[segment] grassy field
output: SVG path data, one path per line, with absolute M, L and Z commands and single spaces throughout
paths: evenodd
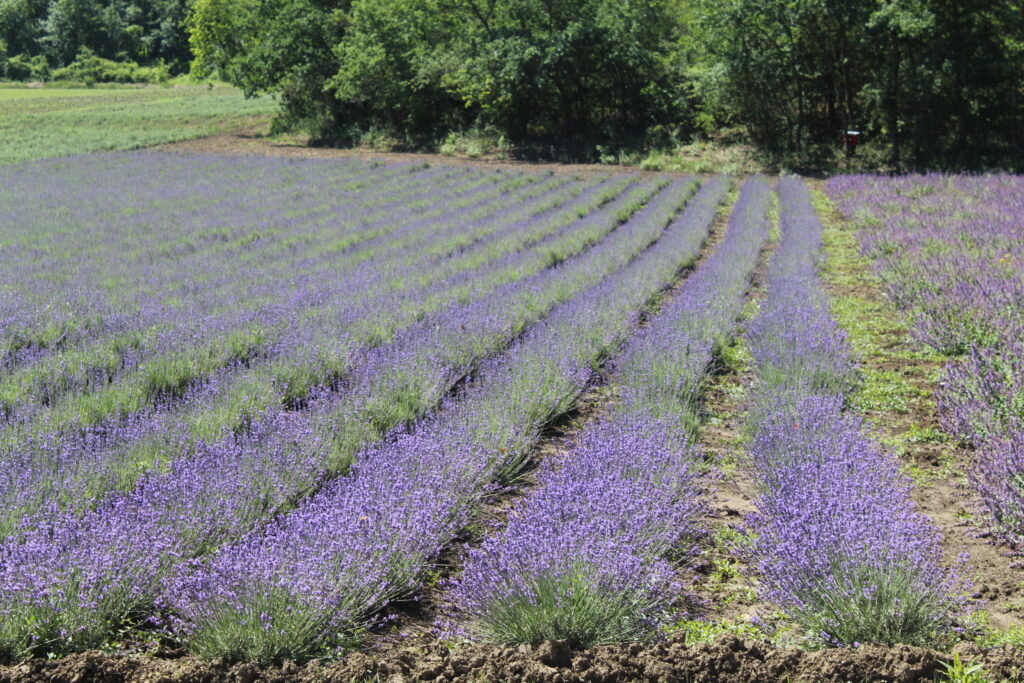
M 87 89 L 0 87 L 0 164 L 97 151 L 122 150 L 199 137 L 261 124 L 268 120 L 276 105 L 272 98 L 246 99 L 239 90 L 223 86 L 176 86 Z

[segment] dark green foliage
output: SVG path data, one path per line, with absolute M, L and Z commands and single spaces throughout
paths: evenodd
M 49 79 L 50 69 L 45 58 L 41 55 L 30 57 L 26 55 L 17 55 L 6 60 L 4 64 L 4 74 L 8 79 L 22 81 L 40 81 Z
M 469 105 L 480 107 L 483 122 L 497 126 L 515 139 L 546 136 L 614 139 L 624 133 L 642 134 L 650 125 L 685 119 L 686 112 L 673 111 L 679 83 L 665 67 L 672 24 L 666 2 L 624 2 L 612 0 L 488 2 L 485 11 L 476 0 L 448 0 L 449 13 L 461 18 L 467 38 L 453 45 L 452 69 L 443 75 L 442 82 Z
M 252 92 L 278 92 L 283 96 L 283 124 L 299 124 L 319 140 L 344 143 L 375 142 L 436 146 L 450 131 L 488 131 L 523 148 L 575 149 L 574 159 L 593 157 L 600 148 L 668 146 L 702 131 L 710 134 L 740 124 L 765 157 L 793 166 L 828 170 L 838 162 L 842 130 L 862 129 L 869 154 L 893 167 L 977 167 L 1019 164 L 1012 154 L 1024 139 L 1024 19 L 1015 0 L 851 0 L 633 0 L 245 0 L 196 0 L 191 19 L 197 62 Z
M 25 55 L 25 61 L 43 57 L 50 68 L 66 67 L 79 60 L 84 49 L 103 59 L 127 63 L 130 70 L 132 63 L 149 66 L 164 65 L 173 73 L 182 73 L 188 70 L 191 57 L 185 23 L 192 0 L 0 0 L 0 44 L 6 44 L 7 55 Z M 12 72 L 9 65 L 6 73 L 1 75 L 13 80 L 24 80 L 23 69 Z M 37 69 L 32 78 L 41 78 Z
M 197 0 L 191 21 L 197 65 L 214 69 L 249 92 L 278 91 L 284 99 L 284 121 L 301 124 L 319 140 L 357 142 L 366 135 L 381 135 L 410 145 L 431 144 L 448 132 L 475 126 L 497 131 L 515 142 L 556 141 L 560 145 L 642 137 L 651 125 L 685 123 L 690 113 L 677 107 L 683 101 L 681 81 L 670 69 L 672 22 L 667 0 L 632 3 L 615 0 L 361 0 L 331 3 L 314 0 L 255 0 L 250 3 L 230 3 L 225 0 Z
M 0 0 L 0 79 L 152 82 L 191 69 L 199 75 L 217 74 L 250 94 L 275 93 L 282 104 L 276 127 L 306 130 L 317 143 L 455 150 L 458 139 L 480 140 L 502 152 L 594 161 L 668 150 L 699 135 L 750 141 L 768 164 L 804 170 L 834 171 L 842 161 L 842 132 L 850 127 L 862 131 L 862 169 L 943 169 L 1024 168 L 1024 17 L 1016 0 L 513 0 Z
M 6 51 L 8 55 L 24 55 L 28 57 L 39 53 L 38 42 L 42 34 L 42 23 L 45 18 L 49 4 L 49 0 L 0 0 L 0 43 L 6 44 Z
M 1020 166 L 1022 161 L 1009 156 L 1024 142 L 1024 15 L 1017 0 L 810 0 L 796 4 L 788 0 L 701 0 L 706 6 L 700 26 L 709 39 L 708 60 L 724 69 L 723 87 L 728 106 L 760 148 L 780 157 L 819 166 L 838 147 L 842 129 L 862 129 L 870 146 L 886 149 L 889 164 L 896 169 L 906 166 L 933 168 L 979 168 L 995 164 Z
M 95 83 L 157 83 L 165 81 L 170 77 L 168 69 L 162 65 L 147 67 L 139 66 L 136 62 L 108 60 L 98 56 L 88 48 L 82 48 L 76 60 L 65 67 L 52 71 L 50 77 L 56 81 L 71 81 L 90 84 Z

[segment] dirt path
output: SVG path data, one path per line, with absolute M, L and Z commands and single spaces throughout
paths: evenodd
M 752 278 L 744 314 L 737 328 L 735 341 L 717 361 L 716 372 L 711 377 L 702 402 L 704 416 L 699 436 L 700 447 L 712 469 L 708 513 L 704 521 L 711 533 L 704 547 L 704 577 L 698 587 L 698 593 L 707 600 L 706 611 L 699 617 L 714 624 L 704 638 L 720 631 L 738 631 L 757 636 L 759 630 L 752 626 L 753 617 L 758 619 L 775 610 L 771 606 L 758 601 L 754 586 L 730 546 L 746 515 L 755 511 L 753 485 L 740 465 L 747 438 L 745 426 L 755 372 L 742 339 L 742 325 L 756 310 L 757 303 L 764 295 L 764 286 L 770 260 L 775 244 L 774 239 L 766 245 Z
M 329 159 L 357 159 L 362 161 L 384 163 L 409 162 L 436 165 L 457 165 L 488 169 L 498 169 L 556 173 L 580 176 L 631 174 L 647 177 L 667 176 L 680 177 L 692 175 L 665 171 L 645 171 L 637 167 L 595 164 L 566 164 L 487 158 L 471 159 L 420 152 L 389 152 L 360 148 L 311 147 L 303 138 L 295 136 L 269 138 L 254 129 L 154 146 L 148 149 L 181 154 L 196 153 L 226 155 L 251 155 L 296 158 Z
M 830 649 L 813 652 L 773 648 L 767 645 L 728 636 L 690 648 L 678 639 L 650 644 L 633 644 L 599 647 L 583 652 L 571 652 L 559 643 L 549 642 L 534 646 L 503 647 L 469 646 L 452 652 L 444 643 L 388 659 L 361 653 L 336 661 L 314 661 L 302 667 L 290 662 L 270 667 L 183 658 L 174 659 L 139 656 L 113 656 L 93 651 L 53 661 L 38 660 L 14 667 L 0 668 L 0 683 L 166 683 L 341 683 L 427 681 L 469 681 L 481 683 L 502 681 L 620 683 L 640 681 L 708 683 L 845 683 L 851 681 L 886 681 L 892 683 L 908 683 L 937 680 L 952 657 L 929 650 L 900 646 L 889 648 L 869 645 L 858 649 Z M 1020 680 L 1015 673 L 1024 663 L 1020 652 L 997 650 L 979 654 L 979 660 L 996 680 Z

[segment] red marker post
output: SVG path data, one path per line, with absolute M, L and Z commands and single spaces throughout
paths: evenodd
M 858 145 L 861 135 L 860 131 L 854 130 L 846 130 L 844 136 L 845 148 L 847 157 L 852 157 L 854 154 Z

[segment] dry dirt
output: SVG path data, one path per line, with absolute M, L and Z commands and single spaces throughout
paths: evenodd
M 643 171 L 637 167 L 595 164 L 568 164 L 482 158 L 470 159 L 427 153 L 384 152 L 361 148 L 312 147 L 300 139 L 287 137 L 276 139 L 265 137 L 255 130 L 249 130 L 159 145 L 149 149 L 177 153 L 196 153 L 234 155 L 252 155 L 299 158 L 332 159 L 357 159 L 368 162 L 394 163 L 399 162 L 426 163 L 432 165 L 461 165 L 483 168 L 543 172 L 547 171 L 581 176 L 619 174 L 627 173 L 644 177 L 693 175 L 682 173 Z
M 751 363 L 744 363 L 738 367 L 721 368 L 707 387 L 702 406 L 705 415 L 699 436 L 700 446 L 706 458 L 714 467 L 718 477 L 710 486 L 711 493 L 708 512 L 703 522 L 710 531 L 719 532 L 726 528 L 741 528 L 745 516 L 755 511 L 754 485 L 740 463 L 744 446 L 747 415 L 755 373 Z M 754 617 L 767 621 L 775 608 L 758 600 L 751 582 L 744 574 L 743 565 L 729 548 L 706 542 L 702 547 L 707 564 L 702 570 L 708 575 L 697 584 L 697 591 L 708 602 L 703 618 L 743 623 Z M 747 296 L 749 301 L 756 302 L 763 298 L 769 263 L 776 245 L 770 242 L 763 251 L 753 274 Z M 736 576 L 715 575 L 713 565 L 715 561 L 731 566 Z M 742 335 L 742 322 L 738 333 Z

